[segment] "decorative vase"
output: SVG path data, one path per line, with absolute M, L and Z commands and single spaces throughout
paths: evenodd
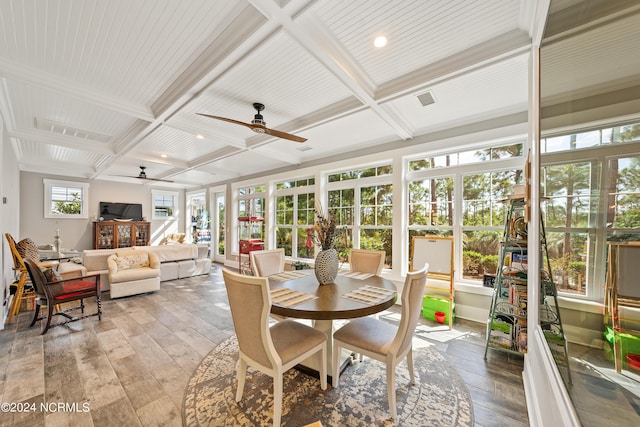
M 323 250 L 319 252 L 315 260 L 315 266 L 314 271 L 317 279 L 320 285 L 330 284 L 334 282 L 338 272 L 339 263 L 338 254 L 335 249 L 331 248 L 332 249 Z

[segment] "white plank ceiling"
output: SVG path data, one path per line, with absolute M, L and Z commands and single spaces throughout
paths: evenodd
M 528 57 L 535 2 L 528 0 L 249 0 L 227 1 L 195 0 L 137 0 L 125 1 L 75 0 L 4 0 L 0 2 L 0 113 L 23 171 L 46 171 L 71 178 L 140 181 L 121 176 L 137 175 L 139 165 L 147 166 L 147 176 L 174 180 L 172 184 L 150 181 L 146 184 L 189 189 L 240 179 L 244 176 L 297 166 L 383 144 L 410 144 L 416 136 L 527 111 Z M 304 144 L 257 134 L 242 126 L 197 116 L 199 112 L 249 122 L 254 116 L 253 102 L 265 103 L 264 117 L 268 127 L 308 138 Z M 631 79 L 638 71 L 623 66 L 613 67 L 615 55 L 604 72 L 619 79 Z M 575 52 L 586 56 L 588 52 L 559 42 L 548 58 Z M 610 38 L 605 28 L 588 43 L 628 43 Z M 423 107 L 416 97 L 429 89 L 437 102 Z M 388 37 L 387 47 L 375 48 L 371 42 L 378 34 Z M 561 0 L 552 11 L 562 11 L 580 2 Z M 563 90 L 560 85 L 548 89 L 558 96 Z M 625 25 L 639 27 L 633 15 Z M 560 75 L 570 75 L 570 70 L 552 70 Z

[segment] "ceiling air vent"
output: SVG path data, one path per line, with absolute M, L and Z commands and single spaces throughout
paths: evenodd
M 417 96 L 418 99 L 423 106 L 426 106 L 435 103 L 435 99 L 431 91 L 427 91 Z
M 85 139 L 106 143 L 111 140 L 112 136 L 103 134 L 96 132 L 84 130 L 67 125 L 36 117 L 34 120 L 34 127 L 38 129 L 54 133 Z

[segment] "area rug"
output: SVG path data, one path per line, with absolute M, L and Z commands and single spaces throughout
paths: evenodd
M 385 368 L 384 364 L 368 358 L 347 367 L 341 376 L 339 387 L 333 389 L 330 384 L 324 392 L 320 388 L 319 380 L 294 369 L 284 374 L 283 388 L 282 425 L 299 427 L 318 421 L 325 427 L 342 426 L 473 426 L 472 402 L 466 386 L 455 370 L 450 367 L 442 355 L 433 347 L 414 349 L 414 361 L 416 384 L 410 387 L 406 362 L 402 362 L 396 369 L 396 378 L 398 418 L 395 423 L 389 419 Z M 183 422 L 185 426 L 272 426 L 273 404 L 273 383 L 270 377 L 249 367 L 242 402 L 235 403 L 236 379 L 235 369 L 238 353 L 237 341 L 234 335 L 222 342 L 204 358 L 189 381 L 185 391 L 183 406 Z

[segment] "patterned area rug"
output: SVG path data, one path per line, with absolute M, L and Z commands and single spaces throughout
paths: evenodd
M 395 424 L 389 419 L 384 364 L 366 357 L 363 362 L 348 366 L 340 378 L 339 388 L 332 388 L 330 383 L 325 391 L 320 390 L 319 380 L 293 369 L 284 374 L 282 425 L 299 427 L 320 420 L 323 426 L 387 426 Z M 238 353 L 237 339 L 233 336 L 221 343 L 204 358 L 187 385 L 183 405 L 184 426 L 268 426 L 272 425 L 273 383 L 270 377 L 250 368 L 247 373 L 243 399 L 240 403 L 235 403 L 236 379 L 235 367 Z M 414 363 L 416 378 L 416 386 L 410 386 L 406 363 L 402 362 L 396 369 L 398 419 L 395 425 L 406 426 L 473 426 L 472 402 L 464 382 L 438 351 L 431 348 L 414 349 Z

